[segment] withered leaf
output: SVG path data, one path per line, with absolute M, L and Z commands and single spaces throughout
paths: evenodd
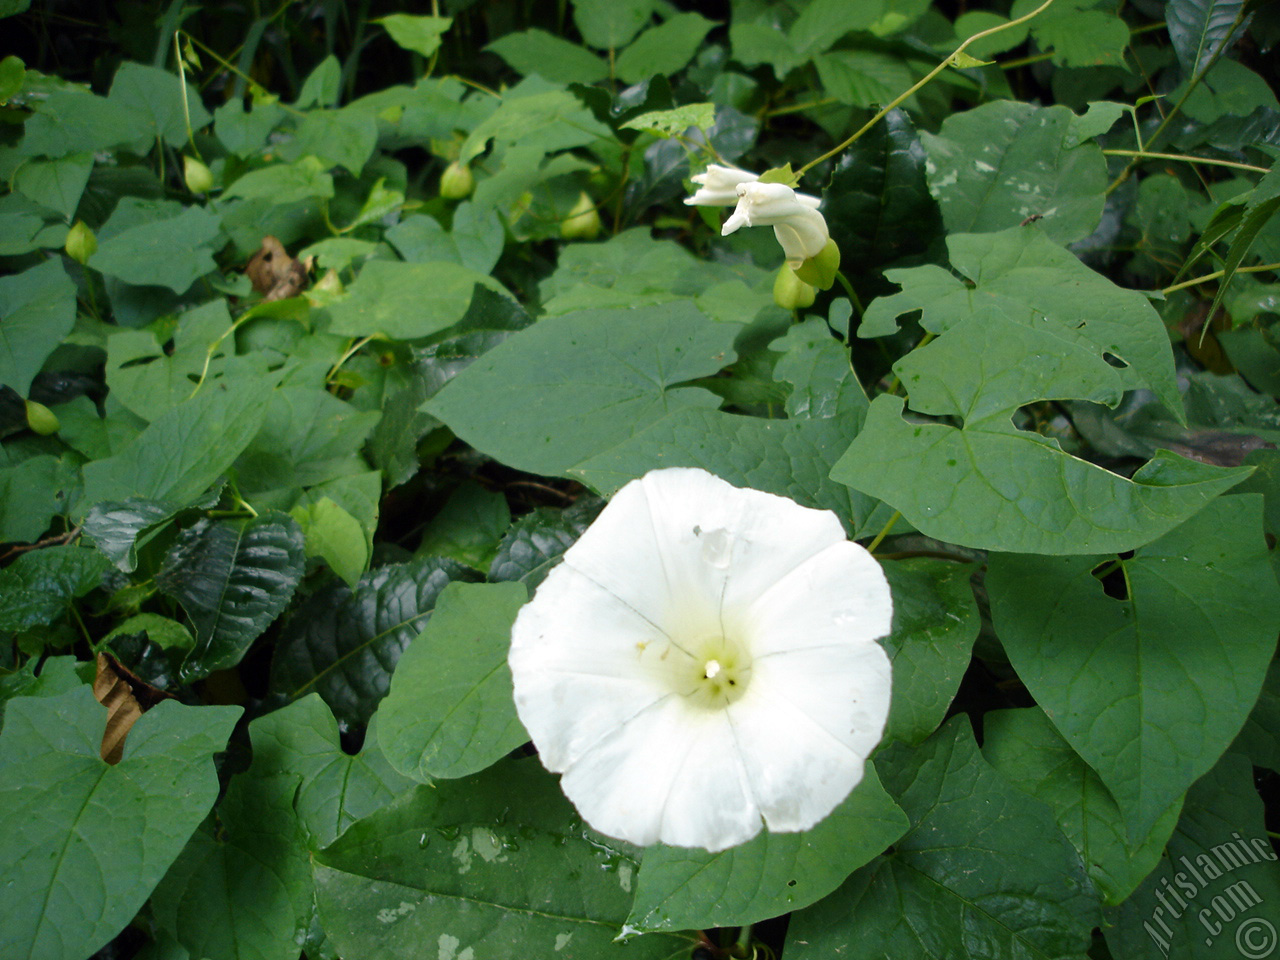
M 309 257 L 302 261 L 290 257 L 284 246 L 276 237 L 268 235 L 263 237 L 261 248 L 253 254 L 245 270 L 255 291 L 263 295 L 264 301 L 276 301 L 295 296 L 306 287 L 314 258 Z

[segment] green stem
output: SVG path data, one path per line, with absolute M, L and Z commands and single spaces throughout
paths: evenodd
M 851 302 L 857 311 L 860 318 L 863 311 L 862 305 L 853 288 L 850 283 L 841 271 L 837 270 L 835 276 L 849 297 Z
M 1224 269 L 1209 274 L 1179 283 L 1163 289 L 1161 293 L 1165 295 L 1190 287 L 1222 278 L 1227 273 Z M 1246 273 L 1276 271 L 1280 271 L 1280 262 L 1246 267 L 1238 267 L 1235 273 Z
M 1163 159 L 1226 167 L 1264 174 L 1270 172 L 1268 168 L 1238 162 L 1206 158 L 1187 155 L 1145 151 L 1146 150 L 1103 149 L 1104 155 L 1127 156 L 1138 158 Z
M 1046 0 L 1040 6 L 1024 16 L 993 27 L 975 34 L 963 42 L 946 58 L 920 80 L 885 106 L 850 137 L 834 148 L 806 164 L 794 173 L 797 179 L 814 166 L 837 155 L 850 146 L 892 110 L 930 82 L 945 69 L 974 42 L 978 40 L 1031 20 L 1050 6 L 1055 0 Z
M 198 148 L 195 144 L 188 99 L 188 95 L 184 61 L 179 38 L 180 31 L 175 31 L 173 41 L 174 39 L 175 60 L 177 65 L 180 81 L 180 92 L 185 124 L 188 140 L 197 159 L 202 159 Z
M 879 545 L 888 534 L 901 516 L 901 512 L 895 511 L 882 529 L 868 546 L 866 550 L 872 554 Z

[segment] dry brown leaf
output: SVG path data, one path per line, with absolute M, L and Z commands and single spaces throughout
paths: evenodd
M 128 681 L 120 676 L 116 669 L 118 665 L 103 653 L 97 655 L 97 671 L 93 685 L 95 698 L 107 708 L 108 718 L 101 745 L 101 758 L 109 764 L 116 764 L 121 760 L 125 739 L 134 722 L 143 714 L 143 708 L 135 696 Z
M 274 301 L 296 296 L 306 287 L 310 270 L 314 262 L 313 256 L 300 261 L 290 256 L 281 242 L 273 236 L 263 236 L 261 248 L 250 258 L 245 271 L 255 291 L 262 294 L 265 301 Z

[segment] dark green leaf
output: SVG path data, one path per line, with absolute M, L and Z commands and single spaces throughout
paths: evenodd
M 1280 773 L 1280 661 L 1273 661 L 1268 671 L 1262 692 L 1249 718 L 1233 746 L 1234 750 L 1245 753 L 1256 764 Z
M 440 591 L 452 580 L 475 580 L 477 575 L 454 561 L 432 558 L 381 567 L 364 576 L 354 588 L 334 583 L 312 596 L 296 610 L 284 626 L 272 666 L 272 688 L 291 700 L 317 691 L 341 721 L 365 723 L 389 688 L 390 678 L 403 650 L 428 622 Z
M 86 685 L 56 697 L 15 699 L 8 703 L 0 746 L 0 802 L 10 826 L 0 833 L 0 955 L 28 960 L 82 960 L 104 945 L 131 921 L 219 794 L 212 755 L 222 749 L 241 710 L 237 707 L 188 707 L 168 699 L 143 715 L 129 732 L 121 762 L 110 766 L 99 757 L 107 714 Z
M 584 497 L 567 509 L 538 508 L 518 519 L 502 539 L 488 571 L 490 581 L 517 581 L 534 590 L 567 549 L 577 540 L 599 513 L 603 503 L 596 498 Z
M 61 341 L 72 329 L 75 319 L 75 288 L 58 259 L 51 259 L 19 274 L 0 278 L 0 380 L 0 384 L 10 387 L 22 397 L 26 397 L 32 380 Z
M 851 367 L 848 347 L 833 337 L 825 322 L 818 319 L 809 319 L 791 328 L 785 337 L 775 342 L 774 348 L 782 353 L 774 368 L 775 379 L 791 383 L 792 390 L 786 402 L 786 411 L 790 417 L 805 419 L 843 417 L 850 421 L 852 430 L 860 429 L 870 402 Z
M 520 32 L 506 33 L 484 48 L 496 53 L 521 75 L 537 74 L 552 82 L 589 84 L 607 78 L 609 74 L 608 64 L 581 46 L 539 29 L 534 28 Z
M 481 571 L 486 570 L 511 520 L 510 510 L 503 493 L 488 490 L 473 482 L 465 482 L 456 489 L 424 531 L 416 554 L 420 556 L 440 556 L 449 557 Z
M 1250 494 L 1216 499 L 1176 529 L 1118 562 L 1129 594 L 1123 600 L 1110 597 L 1092 571 L 1109 557 L 991 557 L 987 581 L 995 627 L 1020 677 L 1073 748 L 1094 768 L 1118 803 L 1131 840 L 1140 839 L 1197 778 L 1207 772 L 1241 729 L 1257 697 L 1280 630 L 1280 593 L 1262 536 L 1260 497 Z
M 510 670 L 506 664 L 512 625 L 529 592 L 521 583 L 453 584 L 446 587 L 438 599 L 435 613 L 424 630 L 407 647 L 393 676 L 389 694 L 379 710 L 380 744 L 391 764 L 404 775 L 428 784 L 435 778 L 465 777 L 485 769 L 529 739 L 515 713 Z
M 397 340 L 413 340 L 435 334 L 457 323 L 465 314 L 472 300 L 477 283 L 501 293 L 501 287 L 487 276 L 462 266 L 447 262 L 415 263 L 375 260 L 366 265 L 343 299 L 330 307 L 330 332 L 356 337 L 378 335 Z
M 645 30 L 616 58 L 615 74 L 627 83 L 638 83 L 657 74 L 669 75 L 684 68 L 694 56 L 705 36 L 716 24 L 697 13 L 678 13 L 659 25 Z
M 974 960 L 1012 960 L 1083 957 L 1099 919 L 1097 904 L 1078 857 L 1057 826 L 1048 807 L 1013 788 L 981 758 L 967 719 L 958 716 L 917 748 L 895 743 L 878 753 L 877 766 L 883 783 L 911 820 L 911 828 L 891 852 L 857 871 L 834 895 L 792 916 L 786 949 L 787 960 L 809 960 L 838 956 L 854 960 L 926 956 Z
M 442 34 L 449 29 L 453 21 L 451 17 L 429 16 L 420 16 L 405 14 L 392 14 L 375 21 L 383 25 L 397 45 L 425 57 L 429 57 L 436 52 L 440 45 Z
M 1168 0 L 1164 8 L 1170 39 L 1184 70 L 1189 77 L 1202 72 L 1224 47 L 1236 38 L 1235 28 L 1243 21 L 1245 0 Z
M 52 622 L 66 610 L 71 601 L 85 595 L 98 586 L 110 564 L 102 554 L 94 550 L 73 546 L 53 546 L 21 554 L 14 562 L 0 571 L 0 630 L 20 631 Z
M 287 515 L 270 512 L 244 520 L 202 520 L 182 533 L 168 553 L 155 579 L 159 589 L 180 602 L 196 628 L 197 644 L 182 666 L 183 679 L 188 682 L 239 662 L 252 642 L 285 610 L 304 571 L 304 539 L 300 527 Z
M 57 212 L 68 222 L 72 219 L 93 167 L 93 154 L 78 153 L 52 160 L 29 160 L 20 167 L 13 177 L 13 188 L 35 202 Z
M 473 778 L 421 787 L 396 803 L 351 827 L 338 841 L 316 857 L 314 871 L 321 922 L 339 954 L 371 960 L 420 960 L 425 947 L 454 959 L 509 954 L 514 943 L 532 956 L 584 960 L 617 956 L 640 960 L 664 960 L 690 949 L 690 942 L 667 935 L 652 935 L 624 944 L 614 944 L 627 914 L 637 862 L 635 848 L 602 838 L 584 828 L 552 777 L 533 760 L 505 763 Z
M 0 467 L 0 542 L 34 542 L 49 529 L 53 517 L 65 514 L 75 495 L 77 466 L 74 456 L 58 458 L 40 453 L 9 467 Z
M 574 22 L 587 44 L 600 49 L 616 50 L 626 45 L 649 19 L 655 7 L 655 0 L 575 0 L 573 7 Z
M 164 286 L 178 294 L 184 293 L 197 279 L 215 269 L 213 257 L 221 232 L 219 216 L 199 206 L 191 206 L 171 218 L 150 220 L 107 237 L 105 228 L 97 250 L 89 262 L 93 268 L 130 284 Z M 113 217 L 120 216 L 133 198 L 124 198 Z
M 211 115 L 206 111 L 197 90 L 189 84 L 184 84 L 176 72 L 171 73 L 157 67 L 126 61 L 120 65 L 113 79 L 108 101 L 119 104 L 138 116 L 148 118 L 152 138 L 159 138 L 172 147 L 181 147 L 188 139 L 189 131 L 195 131 L 207 125 L 212 119 Z

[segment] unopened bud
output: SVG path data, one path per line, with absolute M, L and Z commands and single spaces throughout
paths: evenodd
M 83 221 L 77 221 L 68 232 L 64 246 L 67 255 L 82 265 L 86 264 L 96 251 L 97 247 L 96 237 Z
M 312 290 L 332 294 L 339 295 L 344 292 L 344 287 L 336 270 L 330 267 L 322 278 L 314 284 Z
M 796 275 L 805 282 L 819 289 L 826 290 L 831 288 L 840 265 L 840 251 L 834 240 L 829 239 L 822 251 L 802 263 L 795 271 Z
M 566 239 L 579 240 L 594 240 L 600 232 L 602 224 L 593 199 L 583 191 L 568 216 L 561 222 L 560 229 L 561 236 Z
M 32 430 L 39 435 L 46 436 L 54 434 L 59 430 L 60 424 L 56 415 L 47 407 L 35 401 L 27 400 L 25 402 L 27 423 Z
M 776 304 L 786 310 L 798 310 L 812 306 L 816 297 L 816 288 L 800 279 L 790 267 L 783 265 L 777 274 L 773 288 L 773 297 Z
M 210 168 L 199 160 L 189 156 L 183 156 L 184 178 L 187 187 L 193 194 L 203 194 L 211 190 L 214 184 L 214 179 Z
M 474 188 L 474 175 L 468 166 L 455 161 L 447 165 L 440 178 L 439 195 L 445 199 L 461 199 L 469 196 Z

